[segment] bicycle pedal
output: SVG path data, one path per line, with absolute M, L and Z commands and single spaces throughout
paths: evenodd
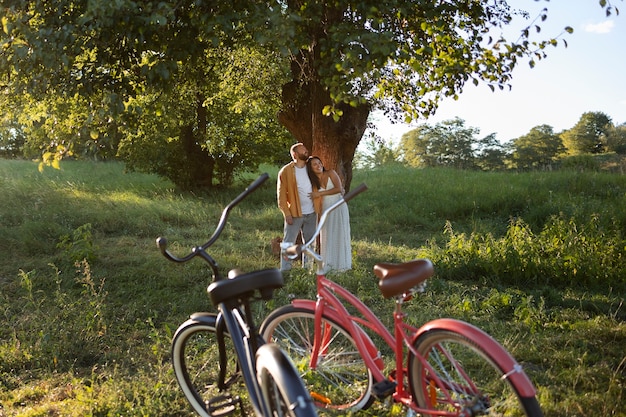
M 240 397 L 236 396 L 234 397 L 229 394 L 218 396 L 206 402 L 207 409 L 210 415 L 214 417 L 224 417 L 232 415 L 237 411 L 237 407 L 241 411 L 241 415 L 244 415 L 242 404 Z
M 373 385 L 372 389 L 372 393 L 376 398 L 380 400 L 385 398 L 389 396 L 394 392 L 397 385 L 395 381 L 387 380 L 383 380 Z

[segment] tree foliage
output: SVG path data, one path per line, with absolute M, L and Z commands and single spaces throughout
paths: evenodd
M 279 71 L 271 65 L 275 63 L 260 51 L 242 46 L 216 50 L 204 63 L 176 74 L 176 90 L 165 94 L 153 87 L 152 92 L 129 100 L 123 129 L 124 137 L 120 145 L 120 153 L 125 159 L 131 169 L 154 172 L 172 179 L 178 184 L 186 187 L 217 184 L 229 185 L 237 173 L 256 168 L 262 162 L 274 161 L 288 142 L 286 133 L 277 122 L 274 116 L 279 109 L 278 96 L 270 89 Z
M 612 124 L 611 118 L 607 115 L 601 112 L 585 112 L 574 127 L 562 133 L 562 139 L 570 154 L 575 155 L 587 153 L 601 153 L 605 151 L 605 141 Z
M 486 171 L 501 170 L 506 168 L 505 161 L 510 151 L 507 146 L 503 145 L 496 137 L 496 133 L 492 133 L 477 141 L 474 153 L 477 166 L 481 169 Z
M 382 139 L 373 135 L 365 141 L 365 147 L 364 151 L 357 151 L 354 161 L 356 167 L 366 169 L 375 169 L 385 167 L 394 164 L 400 164 L 398 153 L 396 150 Z
M 403 135 L 399 146 L 405 162 L 411 166 L 421 167 L 446 166 L 460 168 L 475 168 L 475 163 L 473 146 L 475 142 L 474 136 L 479 132 L 477 128 L 465 127 L 465 122 L 459 118 L 444 121 L 433 126 L 423 125 Z
M 515 168 L 520 169 L 536 169 L 549 167 L 565 152 L 565 148 L 559 135 L 555 134 L 552 127 L 548 125 L 540 125 L 531 129 L 529 133 L 513 141 L 513 146 L 514 150 L 511 159 Z
M 467 82 L 485 82 L 493 89 L 504 89 L 510 84 L 513 70 L 520 62 L 526 61 L 532 64 L 545 57 L 546 46 L 558 44 L 558 39 L 532 40 L 539 31 L 539 23 L 547 17 L 545 10 L 513 40 L 505 38 L 502 28 L 512 22 L 515 17 L 528 18 L 527 14 L 512 11 L 505 1 L 476 2 L 472 0 L 443 2 L 393 0 L 384 2 L 369 0 L 353 2 L 311 2 L 295 0 L 289 1 L 283 11 L 286 25 L 294 36 L 284 48 L 290 51 L 292 81 L 283 86 L 284 106 L 281 121 L 297 138 L 323 153 L 349 180 L 352 155 L 364 130 L 366 118 L 372 108 L 383 109 L 386 114 L 408 121 L 432 114 L 443 97 L 457 97 Z M 320 113 L 334 117 L 321 118 Z
M 421 125 L 403 135 L 397 149 L 398 158 L 409 165 L 418 167 L 441 166 L 449 166 L 466 169 L 498 170 L 507 169 L 532 170 L 541 169 L 551 169 L 555 167 L 578 167 L 585 170 L 593 164 L 595 170 L 600 168 L 597 158 L 593 158 L 593 152 L 583 152 L 575 148 L 573 152 L 565 146 L 562 138 L 573 132 L 589 132 L 585 137 L 594 138 L 586 143 L 602 144 L 602 152 L 620 154 L 626 153 L 626 125 L 614 126 L 606 114 L 589 112 L 584 113 L 577 125 L 561 134 L 555 133 L 552 126 L 544 125 L 533 127 L 527 134 L 506 143 L 499 142 L 494 133 L 477 140 L 478 129 L 465 126 L 465 122 L 458 118 L 442 122 L 433 126 L 426 124 Z
M 94 94 L 87 98 L 76 94 L 72 96 L 46 96 L 39 100 L 28 94 L 24 94 L 19 101 L 18 121 L 25 134 L 24 156 L 35 159 L 43 154 L 58 154 L 62 156 L 85 157 L 102 160 L 115 158 L 120 137 L 118 130 L 118 121 L 112 117 L 108 109 L 110 105 L 111 96 L 107 94 Z
M 279 121 L 298 140 L 303 142 L 324 159 L 326 165 L 339 171 L 349 187 L 354 152 L 364 132 L 371 108 L 381 108 L 389 115 L 408 121 L 433 113 L 440 99 L 449 96 L 456 97 L 467 83 L 486 83 L 493 89 L 503 89 L 510 85 L 514 68 L 521 62 L 535 63 L 546 56 L 547 46 L 557 46 L 559 37 L 543 38 L 539 26 L 547 16 L 546 9 L 532 21 L 525 22 L 519 36 L 509 39 L 505 37 L 503 28 L 518 18 L 527 20 L 529 15 L 511 9 L 505 0 L 457 0 L 445 2 L 394 0 L 323 1 L 291 0 L 278 3 L 240 0 L 201 2 L 190 0 L 147 2 L 135 0 L 118 0 L 107 2 L 72 0 L 26 0 L 19 2 L 3 2 L 2 29 L 0 33 L 0 85 L 15 96 L 27 93 L 37 100 L 54 97 L 56 101 L 79 96 L 89 104 L 94 96 L 107 103 L 107 116 L 115 120 L 127 110 L 130 102 L 141 102 L 144 95 L 170 93 L 173 101 L 181 79 L 185 79 L 210 57 L 217 57 L 216 49 L 232 47 L 233 43 L 259 46 L 270 52 L 268 59 L 279 58 L 280 69 L 289 72 L 289 80 L 273 78 L 267 86 L 276 93 L 282 92 Z M 197 113 L 194 122 L 182 122 L 179 137 L 185 137 L 185 129 L 210 129 L 203 122 L 203 115 Z M 205 152 L 212 146 L 203 142 L 195 152 Z M 231 117 L 227 128 L 231 129 L 238 118 Z M 604 2 L 601 6 L 611 12 L 612 4 Z M 203 80 L 197 79 L 199 89 L 205 88 Z
M 15 106 L 13 101 L 0 95 L 0 108 L 7 109 L 3 112 L 0 112 L 0 157 L 16 158 L 23 155 L 23 150 L 26 139 L 23 127 L 20 124 L 17 116 L 19 113 L 15 111 Z
M 626 124 L 622 124 L 617 126 L 612 126 L 608 129 L 606 137 L 606 147 L 607 151 L 614 152 L 622 155 L 626 154 Z

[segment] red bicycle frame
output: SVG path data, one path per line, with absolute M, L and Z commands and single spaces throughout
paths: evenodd
M 479 343 L 489 352 L 494 352 L 493 360 L 502 365 L 502 368 L 508 370 L 501 378 L 511 378 L 517 387 L 521 387 L 521 396 L 535 396 L 535 389 L 519 364 L 489 335 L 471 324 L 452 319 L 438 319 L 427 323 L 419 328 L 406 324 L 404 320 L 405 316 L 401 309 L 401 304 L 409 298 L 397 298 L 394 314 L 394 332 L 393 336 L 381 321 L 363 302 L 342 286 L 330 280 L 318 272 L 316 276 L 317 286 L 317 301 L 298 299 L 292 301 L 292 306 L 305 308 L 315 312 L 315 325 L 314 342 L 309 366 L 314 370 L 317 366 L 319 358 L 324 355 L 330 341 L 330 333 L 321 321 L 324 316 L 342 325 L 352 337 L 361 357 L 377 383 L 387 378 L 383 373 L 384 365 L 380 352 L 364 329 L 369 329 L 382 338 L 394 352 L 396 386 L 393 395 L 394 401 L 401 403 L 419 413 L 426 413 L 432 415 L 451 416 L 458 415 L 454 412 L 438 411 L 419 408 L 410 395 L 404 382 L 407 372 L 403 365 L 404 345 L 418 359 L 429 373 L 431 392 L 436 388 L 443 393 L 446 400 L 453 404 L 452 397 L 448 390 L 444 381 L 440 380 L 430 365 L 414 347 L 414 341 L 427 331 L 438 329 L 453 331 Z M 351 314 L 344 303 L 355 308 L 359 315 Z M 469 386 L 468 391 L 475 391 L 477 387 Z

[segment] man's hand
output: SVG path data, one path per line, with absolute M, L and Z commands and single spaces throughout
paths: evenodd
M 292 225 L 293 223 L 293 219 L 291 215 L 287 215 L 286 217 L 285 215 L 285 220 L 287 224 Z

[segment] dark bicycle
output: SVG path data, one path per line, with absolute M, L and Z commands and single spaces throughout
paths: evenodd
M 166 238 L 157 238 L 157 244 L 165 258 L 178 263 L 183 263 L 198 256 L 208 263 L 212 271 L 213 279 L 207 290 L 212 303 L 217 307 L 218 313 L 201 312 L 195 313 L 177 329 L 172 342 L 172 357 L 176 378 L 187 399 L 197 414 L 204 417 L 215 416 L 227 416 L 239 412 L 243 417 L 245 413 L 241 398 L 230 393 L 233 384 L 241 378 L 247 389 L 249 401 L 256 416 L 275 416 L 310 417 L 318 415 L 310 396 L 292 362 L 275 343 L 266 343 L 260 335 L 252 317 L 251 302 L 258 300 L 270 300 L 274 290 L 283 286 L 282 274 L 276 269 L 267 269 L 246 273 L 232 269 L 225 278 L 219 272 L 217 263 L 206 250 L 217 241 L 226 223 L 230 211 L 246 197 L 267 180 L 268 174 L 263 174 L 244 191 L 225 207 L 215 231 L 205 244 L 193 248 L 189 254 L 180 258 L 168 251 Z

